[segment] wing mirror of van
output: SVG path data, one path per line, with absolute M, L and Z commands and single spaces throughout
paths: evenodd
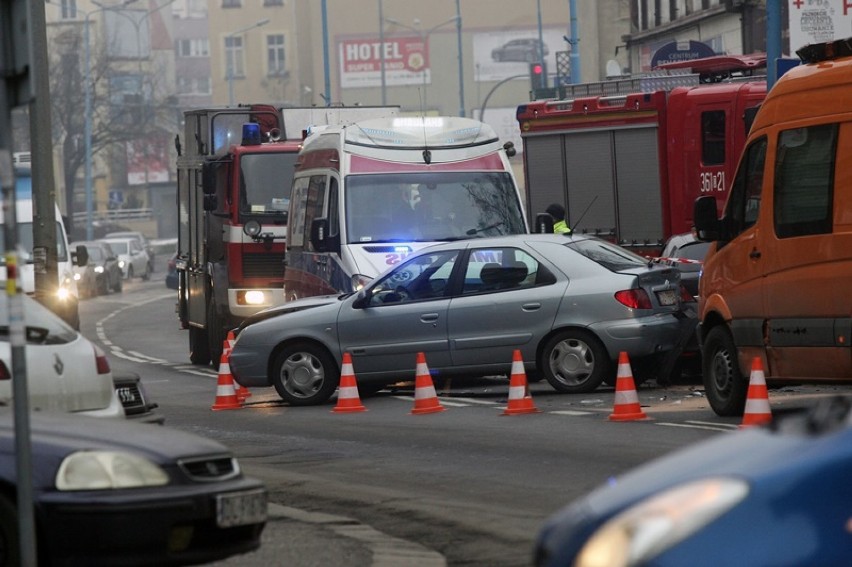
M 339 252 L 340 246 L 339 237 L 329 235 L 329 223 L 327 218 L 318 218 L 313 220 L 311 225 L 310 240 L 315 252 Z
M 88 263 L 89 257 L 87 248 L 83 245 L 77 245 L 76 250 L 72 252 L 72 260 L 73 264 L 80 267 L 85 267 Z
M 554 231 L 554 219 L 550 214 L 546 213 L 539 213 L 536 215 L 535 230 L 536 233 L 545 234 L 552 234 Z
M 713 196 L 703 196 L 696 199 L 694 206 L 694 225 L 698 239 L 704 241 L 715 241 L 721 239 L 721 229 L 722 223 L 717 217 L 717 211 L 716 198 Z

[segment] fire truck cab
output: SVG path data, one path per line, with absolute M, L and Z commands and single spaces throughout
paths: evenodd
M 189 330 L 190 361 L 195 364 L 218 363 L 228 331 L 246 317 L 261 309 L 283 303 L 284 254 L 291 181 L 301 140 L 301 132 L 296 132 L 296 139 L 287 140 L 278 109 L 266 104 L 189 110 L 185 114 L 184 146 L 176 138 L 178 182 L 177 200 L 179 223 L 177 267 L 179 285 L 177 310 L 182 327 Z

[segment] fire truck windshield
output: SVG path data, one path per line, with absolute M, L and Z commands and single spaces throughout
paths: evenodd
M 240 214 L 286 215 L 288 211 L 291 191 L 291 187 L 297 154 L 292 152 L 288 153 L 269 153 L 244 154 L 241 159 L 240 174 Z
M 511 177 L 506 173 L 460 172 L 436 172 L 430 173 L 351 175 L 346 180 L 347 241 L 351 243 L 367 242 L 442 241 L 479 237 L 525 233 L 523 216 Z

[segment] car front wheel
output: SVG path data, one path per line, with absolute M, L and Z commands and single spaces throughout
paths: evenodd
M 272 370 L 272 382 L 279 396 L 292 406 L 320 405 L 330 398 L 339 384 L 340 370 L 332 358 L 323 348 L 311 343 L 296 343 L 285 348 L 276 356 Z
M 742 374 L 739 365 L 737 350 L 730 332 L 725 326 L 719 325 L 710 330 L 704 342 L 702 349 L 702 370 L 706 396 L 711 407 L 718 416 L 729 416 L 742 415 L 744 408 L 749 384 Z
M 589 393 L 598 388 L 611 369 L 611 362 L 604 347 L 596 337 L 590 333 L 579 330 L 569 330 L 559 333 L 550 339 L 542 351 L 541 369 L 546 379 L 555 390 L 564 393 Z

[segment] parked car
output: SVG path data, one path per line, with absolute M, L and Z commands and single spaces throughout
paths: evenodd
M 136 239 L 128 238 L 107 238 L 99 240 L 108 244 L 117 257 L 125 279 L 131 279 L 139 275 L 144 280 L 149 279 L 150 273 L 150 267 L 148 254 L 142 246 Z
M 190 433 L 119 421 L 105 428 L 102 420 L 66 415 L 34 413 L 30 417 L 31 470 L 34 522 L 36 529 L 39 565 L 75 565 L 170 566 L 208 563 L 257 549 L 267 516 L 267 490 L 261 481 L 242 475 L 238 461 L 224 445 Z M 0 480 L 5 488 L 0 494 L 0 546 L 3 566 L 21 565 L 16 500 L 16 441 L 12 409 L 0 407 Z
M 34 411 L 57 411 L 79 413 L 100 417 L 125 418 L 125 413 L 117 396 L 109 363 L 104 352 L 48 309 L 30 297 L 22 294 L 26 341 L 25 358 L 30 409 Z M 11 372 L 12 367 L 8 307 L 8 301 L 0 301 L 0 405 L 11 405 L 13 394 Z
M 114 374 L 113 380 L 118 398 L 124 408 L 125 416 L 129 419 L 145 423 L 152 423 L 162 425 L 165 417 L 155 411 L 159 404 L 151 402 L 138 374 L 130 373 Z
M 123 288 L 123 273 L 118 258 L 108 244 L 98 241 L 85 241 L 76 243 L 86 246 L 89 256 L 89 262 L 94 268 L 97 278 L 97 286 L 98 294 L 105 295 L 112 291 L 121 292 Z
M 547 56 L 549 52 L 547 45 L 539 42 L 538 38 L 521 38 L 510 40 L 501 46 L 492 50 L 491 55 L 493 60 L 497 62 L 509 61 L 514 62 L 531 62 L 541 61 L 543 57 Z M 542 49 L 539 54 L 539 45 Z
M 118 232 L 109 232 L 103 237 L 108 239 L 115 238 L 132 238 L 136 240 L 148 254 L 149 262 L 149 272 L 153 273 L 155 269 L 155 262 L 156 250 L 152 243 L 141 232 L 135 231 L 120 231 Z
M 655 262 L 668 265 L 677 268 L 681 273 L 681 282 L 693 296 L 698 297 L 698 286 L 704 258 L 712 243 L 699 241 L 692 232 L 672 236 L 667 241 L 659 257 L 654 259 Z
M 579 499 L 550 518 L 539 532 L 535 549 L 536 567 L 577 566 L 618 566 L 747 565 L 754 567 L 829 565 L 846 565 L 852 555 L 848 474 L 852 467 L 852 400 L 846 396 L 825 399 L 811 409 L 774 417 L 773 427 L 758 427 L 722 435 L 646 464 Z
M 167 288 L 177 290 L 179 287 L 179 279 L 176 267 L 177 251 L 175 251 L 173 255 L 169 258 L 167 265 L 167 271 L 165 279 L 165 284 Z
M 646 259 L 600 239 L 584 235 L 540 234 L 463 240 L 431 246 L 414 253 L 357 293 L 301 299 L 257 313 L 240 326 L 229 366 L 238 383 L 247 387 L 274 386 L 281 397 L 292 405 L 320 404 L 331 396 L 339 382 L 339 362 L 344 352 L 351 352 L 359 385 L 384 385 L 414 373 L 417 351 L 424 351 L 435 374 L 507 374 L 511 369 L 514 349 L 520 349 L 528 373 L 539 372 L 557 391 L 569 393 L 593 392 L 604 380 L 615 381 L 616 360 L 621 350 L 656 373 L 672 370 L 684 339 L 693 333 L 696 323 L 694 298 L 680 285 L 678 270 L 649 263 Z

